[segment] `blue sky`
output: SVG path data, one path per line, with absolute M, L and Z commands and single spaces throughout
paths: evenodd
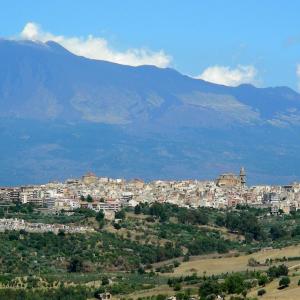
M 0 0 L 0 36 L 7 38 L 28 38 L 45 40 L 53 37 L 59 41 L 75 53 L 97 58 L 135 65 L 146 63 L 173 67 L 185 74 L 230 85 L 236 85 L 243 82 L 250 82 L 260 86 L 272 86 L 285 85 L 300 90 L 300 1 L 292 0 L 237 1 L 161 0 L 142 1 L 128 0 L 110 1 L 92 0 L 68 0 L 34 1 Z M 299 63 L 299 69 L 297 78 L 297 67 Z M 31 26 L 24 28 L 30 22 Z

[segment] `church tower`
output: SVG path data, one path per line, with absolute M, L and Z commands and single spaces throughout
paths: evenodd
M 246 184 L 246 173 L 244 167 L 241 167 L 239 176 L 240 178 L 241 185 L 243 188 Z

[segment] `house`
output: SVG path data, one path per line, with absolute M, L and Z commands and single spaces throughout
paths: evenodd
M 106 292 L 104 293 L 100 293 L 96 295 L 96 298 L 102 300 L 108 300 L 112 298 L 110 293 Z

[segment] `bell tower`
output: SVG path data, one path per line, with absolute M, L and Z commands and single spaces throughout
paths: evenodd
M 244 187 L 245 187 L 246 183 L 246 173 L 244 167 L 241 167 L 239 176 L 240 178 L 241 186 Z

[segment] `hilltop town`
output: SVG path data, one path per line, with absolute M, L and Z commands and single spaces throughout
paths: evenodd
M 68 179 L 64 182 L 53 182 L 41 185 L 10 187 L 0 187 L 0 194 L 1 207 L 12 203 L 31 203 L 45 212 L 70 211 L 80 208 L 87 208 L 97 211 L 103 210 L 107 219 L 114 219 L 114 214 L 123 207 L 134 207 L 140 203 L 151 203 L 155 202 L 175 204 L 182 207 L 210 207 L 219 209 L 230 207 L 234 207 L 239 204 L 263 208 L 269 208 L 271 213 L 275 214 L 282 213 L 288 213 L 298 210 L 300 206 L 300 183 L 295 183 L 283 186 L 260 185 L 247 187 L 246 182 L 246 172 L 242 167 L 239 174 L 228 173 L 222 174 L 215 180 L 200 181 L 196 180 L 166 181 L 158 180 L 147 183 L 139 179 L 129 180 L 98 177 L 93 173 L 89 172 L 79 179 Z

